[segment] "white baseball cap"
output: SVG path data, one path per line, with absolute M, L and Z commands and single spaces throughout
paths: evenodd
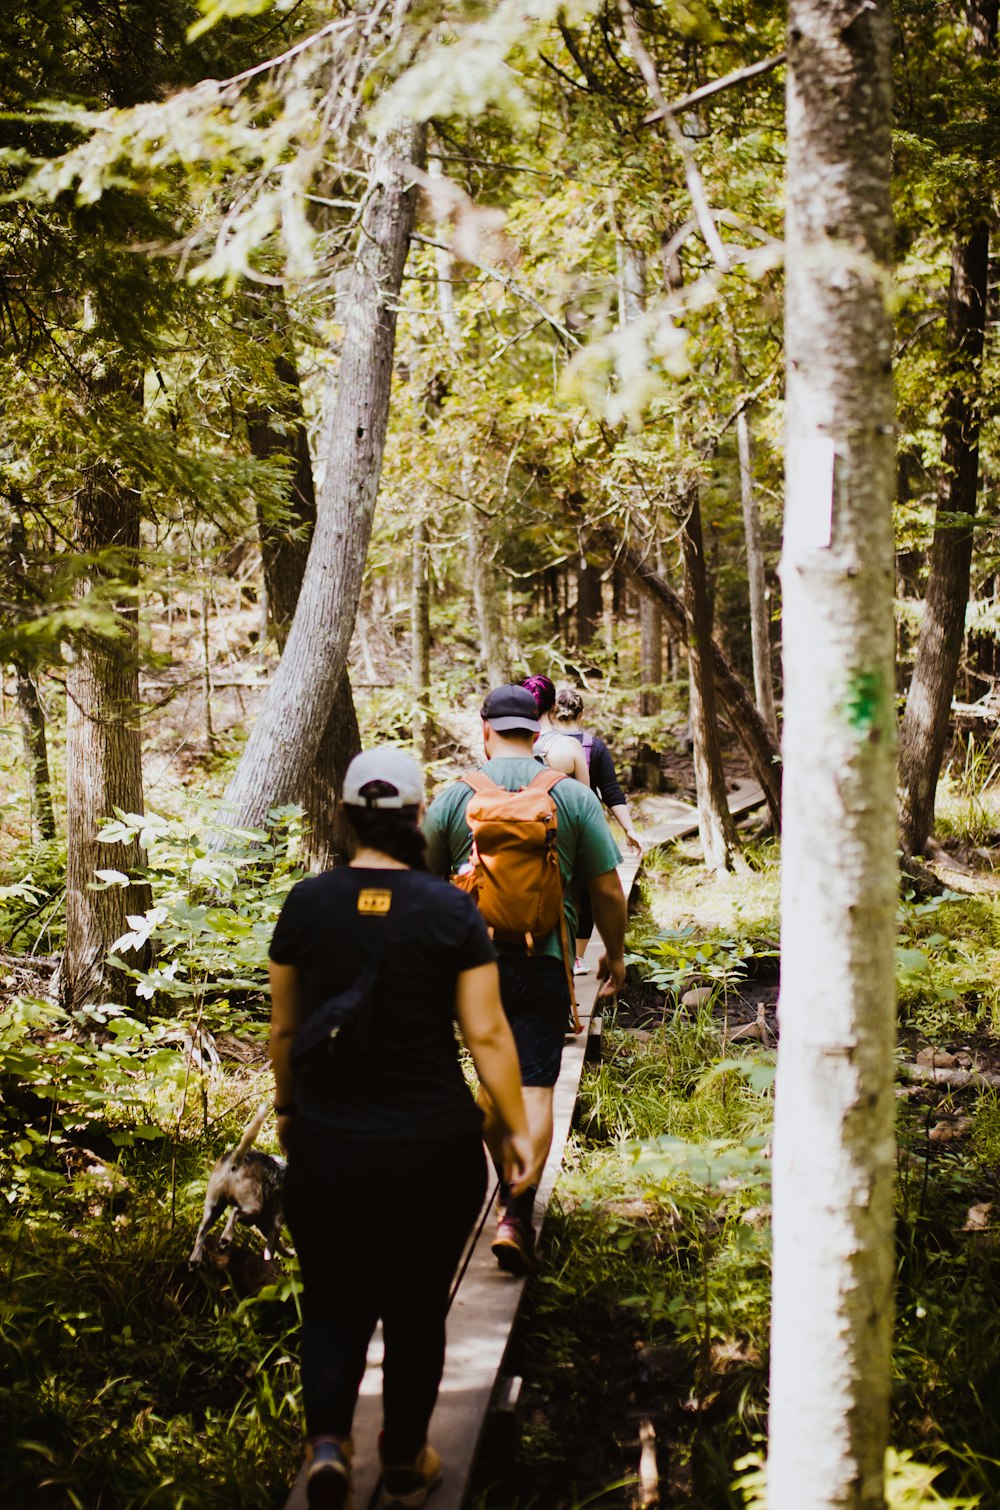
M 345 775 L 342 800 L 348 805 L 372 808 L 388 809 L 419 805 L 424 799 L 424 783 L 422 771 L 413 758 L 394 746 L 382 745 L 361 753 L 352 759 Z

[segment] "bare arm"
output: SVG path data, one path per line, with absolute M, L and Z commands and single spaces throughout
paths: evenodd
M 301 1021 L 297 971 L 294 966 L 280 964 L 270 961 L 269 974 L 272 1005 L 269 1036 L 269 1050 L 275 1085 L 275 1105 L 280 1106 L 292 1106 L 294 1098 L 294 1080 L 289 1061 L 290 1048 Z M 278 1117 L 277 1128 L 279 1142 L 284 1148 L 292 1116 L 286 1114 Z
M 625 981 L 624 944 L 627 921 L 627 906 L 617 871 L 612 869 L 589 881 L 588 888 L 596 926 L 605 945 L 605 951 L 599 963 L 597 974 L 602 983 L 598 993 L 599 997 L 613 996 L 623 986 Z
M 590 776 L 585 753 L 580 742 L 567 736 L 560 736 L 549 744 L 545 751 L 544 758 L 549 767 L 571 776 L 589 788 L 590 784 Z
M 523 1101 L 520 1071 L 515 1043 L 501 1003 L 498 970 L 494 961 L 459 973 L 456 991 L 456 1013 L 465 1042 L 472 1056 L 477 1073 L 505 1130 L 504 1151 L 505 1176 L 516 1194 L 529 1184 L 537 1184 L 540 1173 L 534 1153 Z
M 630 847 L 634 853 L 640 856 L 643 852 L 642 845 L 633 825 L 630 813 L 627 805 L 623 803 L 613 806 L 610 810 L 613 816 L 625 834 Z

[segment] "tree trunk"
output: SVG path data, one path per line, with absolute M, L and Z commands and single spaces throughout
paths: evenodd
M 765 724 L 773 735 L 777 737 L 777 719 L 775 710 L 771 664 L 770 630 L 760 518 L 754 486 L 750 425 L 748 413 L 744 408 L 737 417 L 737 435 L 741 488 L 741 499 L 746 543 L 752 655 L 756 706 Z
M 710 653 L 705 653 L 712 643 L 711 624 L 699 499 L 693 490 L 686 495 L 687 512 L 681 539 L 684 563 L 684 603 L 689 654 L 689 696 L 699 830 L 706 867 L 717 873 L 731 870 L 739 847 L 733 818 L 729 810 L 716 711 L 716 692 Z
M 388 415 L 398 296 L 415 213 L 416 190 L 404 165 L 423 161 L 425 126 L 403 121 L 390 128 L 378 142 L 348 296 L 336 398 L 325 439 L 326 468 L 314 534 L 296 610 L 283 654 L 225 798 L 239 825 L 260 824 L 270 806 L 295 801 L 308 781 L 336 693 L 343 676 L 356 615 L 381 470 Z
M 640 598 L 640 712 L 643 717 L 654 717 L 662 712 L 661 686 L 663 679 L 663 618 L 661 609 L 655 599 L 645 594 Z
M 42 841 L 53 840 L 56 834 L 47 748 L 45 715 L 35 683 L 31 659 L 20 651 L 11 657 L 16 676 L 16 696 L 29 781 L 32 832 Z M 26 578 L 27 554 L 26 534 L 20 517 L 12 514 L 7 545 L 10 595 L 15 605 L 26 604 L 30 596 Z
M 412 550 L 412 590 L 411 613 L 412 668 L 414 701 L 413 742 L 419 758 L 426 763 L 432 756 L 433 732 L 429 710 L 431 629 L 430 624 L 430 589 L 428 532 L 427 519 L 422 515 L 414 522 Z
M 247 427 L 252 454 L 264 460 L 277 455 L 290 458 L 291 482 L 288 501 L 292 520 L 282 526 L 266 518 L 258 506 L 258 523 L 268 621 L 280 651 L 284 649 L 301 590 L 317 515 L 312 462 L 298 372 L 293 359 L 281 352 L 275 359 L 275 374 L 284 391 L 279 414 L 257 405 L 248 412 Z M 348 851 L 347 833 L 338 809 L 346 766 L 360 748 L 360 737 L 349 674 L 345 662 L 315 755 L 296 798 L 303 805 L 309 825 L 302 860 L 317 871 L 346 858 Z
M 34 833 L 41 842 L 55 839 L 56 832 L 47 749 L 45 714 L 26 659 L 19 656 L 14 661 L 16 676 L 17 702 L 30 787 L 31 816 Z
M 775 831 L 781 830 L 781 759 L 775 740 L 762 721 L 746 688 L 731 667 L 713 638 L 708 645 L 708 655 L 719 700 L 732 729 L 743 746 L 765 795 Z M 688 633 L 684 604 L 676 592 L 633 547 L 622 547 L 613 531 L 601 528 L 598 533 L 609 552 L 631 574 L 642 592 L 656 598 L 674 636 L 686 644 Z
M 143 814 L 137 646 L 137 607 L 125 597 L 115 605 L 120 633 L 114 640 L 83 633 L 75 643 L 67 677 L 66 782 L 67 822 L 67 934 L 58 987 L 65 1005 L 76 1007 L 103 998 L 109 989 L 120 998 L 121 976 L 108 977 L 107 956 L 111 944 L 128 930 L 127 915 L 144 912 L 152 903 L 145 883 L 95 889 L 97 868 L 131 872 L 146 860 L 138 845 L 101 844 L 96 834 L 116 808 L 131 814 Z M 140 543 L 140 517 L 135 493 L 115 476 L 107 463 L 94 462 L 82 482 L 76 501 L 75 547 L 80 555 L 98 558 L 103 553 L 115 553 L 108 566 L 93 565 L 90 581 L 81 579 L 77 590 L 82 596 L 103 577 L 136 582 L 136 559 Z M 92 400 L 97 403 L 118 398 L 124 386 L 121 373 L 112 371 L 92 385 Z M 122 956 L 128 963 L 142 967 L 148 958 L 149 949 Z
M 584 650 L 592 644 L 600 626 L 602 614 L 602 587 L 599 569 L 582 556 L 577 572 L 576 639 L 577 649 Z
M 792 0 L 789 17 L 786 351 L 787 360 L 786 507 L 783 564 L 785 804 L 782 867 L 782 969 L 773 1169 L 773 1276 L 768 1503 L 771 1510 L 884 1510 L 883 1472 L 888 1430 L 893 1277 L 895 824 L 894 797 L 893 564 L 894 429 L 889 301 L 892 275 L 890 5 L 878 0 L 861 9 L 842 0 Z
M 470 501 L 467 505 L 467 561 L 480 647 L 480 657 L 490 687 L 507 684 L 511 675 L 508 661 L 490 548 L 489 528 L 475 504 Z
M 989 207 L 971 184 L 967 228 L 954 242 L 948 299 L 946 337 L 951 382 L 944 404 L 942 431 L 942 462 L 925 605 L 899 743 L 899 826 L 903 847 L 912 854 L 921 852 L 933 826 L 936 788 L 948 735 L 951 705 L 964 632 L 969 589 L 978 481 L 982 357 L 987 307 Z M 973 0 L 968 12 L 972 33 L 972 51 L 980 56 L 994 51 L 997 25 L 997 0 Z

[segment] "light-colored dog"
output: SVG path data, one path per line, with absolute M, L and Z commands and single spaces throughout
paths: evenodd
M 280 1242 L 280 1230 L 283 1222 L 282 1203 L 284 1161 L 256 1150 L 252 1146 L 269 1113 L 269 1106 L 260 1108 L 245 1130 L 237 1146 L 218 1160 L 208 1181 L 203 1216 L 189 1260 L 189 1265 L 196 1266 L 203 1261 L 206 1234 L 228 1206 L 232 1208 L 220 1240 L 220 1249 L 230 1245 L 237 1222 L 256 1227 L 265 1239 L 265 1259 L 269 1259 L 278 1251 L 286 1252 Z

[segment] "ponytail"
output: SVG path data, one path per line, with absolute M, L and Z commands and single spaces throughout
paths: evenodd
M 414 870 L 427 871 L 426 840 L 419 826 L 419 808 L 415 806 L 399 808 L 368 808 L 352 804 L 344 804 L 343 810 L 350 837 L 355 844 L 379 851 Z

